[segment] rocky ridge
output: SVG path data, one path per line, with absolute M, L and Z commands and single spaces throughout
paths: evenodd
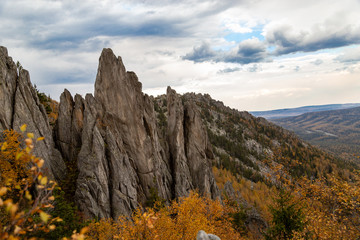
M 167 92 L 169 116 L 168 128 L 160 136 L 153 100 L 142 92 L 142 87 L 135 73 L 126 71 L 121 58 L 114 55 L 111 49 L 104 49 L 100 57 L 98 71 L 95 84 L 95 95 L 87 94 L 84 98 L 78 94 L 73 97 L 66 89 L 60 98 L 59 115 L 54 130 L 50 127 L 44 107 L 40 104 L 36 92 L 30 82 L 29 73 L 25 70 L 18 70 L 12 59 L 8 56 L 6 48 L 0 47 L 0 103 L 5 107 L 0 110 L 0 130 L 12 128 L 17 130 L 23 124 L 28 124 L 28 132 L 33 132 L 36 137 L 44 136 L 46 140 L 36 146 L 35 154 L 45 159 L 46 167 L 56 180 L 61 181 L 66 176 L 66 163 L 75 162 L 77 166 L 75 201 L 87 218 L 117 217 L 121 215 L 130 215 L 133 209 L 146 203 L 154 192 L 161 198 L 167 201 L 187 195 L 190 190 L 197 189 L 200 193 L 210 196 L 214 199 L 221 197 L 215 182 L 211 167 L 214 156 L 197 106 L 190 100 L 183 103 L 180 97 L 170 87 Z

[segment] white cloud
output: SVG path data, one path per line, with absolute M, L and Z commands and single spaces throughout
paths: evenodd
M 360 47 L 356 47 L 358 48 L 350 48 L 345 50 L 344 53 L 343 53 L 335 59 L 341 62 L 349 63 L 354 62 L 360 62 Z

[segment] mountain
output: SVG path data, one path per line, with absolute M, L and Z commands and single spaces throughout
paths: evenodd
M 135 73 L 126 70 L 121 58 L 115 56 L 111 49 L 104 49 L 100 55 L 94 95 L 88 93 L 84 98 L 77 94 L 73 96 L 66 89 L 61 95 L 59 104 L 54 104 L 40 93 L 32 86 L 28 72 L 15 64 L 7 52 L 6 48 L 0 47 L 0 104 L 5 107 L 0 109 L 0 130 L 12 128 L 18 131 L 22 124 L 28 124 L 28 132 L 34 132 L 35 138 L 45 136 L 45 141 L 37 143 L 35 154 L 44 159 L 46 168 L 51 176 L 57 180 L 69 199 L 73 199 L 86 218 L 116 218 L 121 215 L 130 216 L 135 208 L 146 205 L 153 199 L 162 199 L 166 202 L 188 195 L 191 190 L 195 190 L 214 199 L 222 200 L 221 191 L 218 186 L 220 179 L 228 181 L 220 174 L 215 176 L 213 172 L 227 171 L 232 174 L 234 184 L 245 179 L 252 184 L 260 183 L 263 188 L 270 188 L 276 180 L 272 166 L 285 165 L 294 179 L 305 175 L 312 179 L 332 173 L 349 177 L 354 166 L 338 159 L 312 146 L 300 139 L 294 134 L 262 118 L 257 118 L 246 112 L 240 112 L 225 106 L 208 95 L 189 93 L 180 95 L 168 86 L 166 94 L 156 97 L 148 96 L 142 92 L 142 86 Z M 255 210 L 251 214 L 252 218 L 264 223 Z M 228 182 L 226 189 L 231 192 L 232 183 Z
M 221 102 L 213 99 L 207 94 L 186 93 L 180 97 L 185 101 L 194 101 L 200 109 L 204 125 L 206 126 L 208 132 L 209 140 L 212 144 L 215 156 L 214 166 L 227 169 L 236 176 L 240 176 L 255 182 L 266 182 L 268 175 L 272 170 L 269 166 L 269 162 L 275 162 L 291 166 L 290 172 L 294 177 L 298 177 L 306 175 L 310 178 L 314 178 L 325 175 L 332 172 L 341 172 L 345 169 L 353 169 L 353 165 L 349 165 L 340 160 L 335 157 L 324 152 L 302 140 L 293 133 L 268 121 L 263 118 L 256 118 L 247 112 L 243 112 L 227 107 Z M 166 124 L 167 107 L 166 100 L 166 95 L 155 97 L 155 110 L 157 113 L 159 125 Z
M 360 107 L 346 109 L 308 113 L 298 116 L 271 120 L 275 123 L 289 130 L 293 131 L 303 139 L 345 159 L 358 162 L 358 156 L 360 156 Z
M 344 109 L 356 107 L 360 106 L 360 103 L 350 103 L 346 104 L 331 104 L 325 105 L 307 106 L 295 108 L 281 109 L 265 111 L 254 111 L 250 113 L 257 117 L 262 117 L 270 120 L 272 119 L 276 119 L 288 117 L 298 116 L 305 113 L 314 112 L 315 112 Z

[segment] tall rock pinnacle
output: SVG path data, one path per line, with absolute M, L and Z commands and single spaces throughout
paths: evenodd
M 66 89 L 60 98 L 59 115 L 53 132 L 49 125 L 45 109 L 39 102 L 36 92 L 31 85 L 28 72 L 21 69 L 19 76 L 16 66 L 8 55 L 6 48 L 0 47 L 0 103 L 6 108 L 0 108 L 0 129 L 17 128 L 25 123 L 36 136 L 45 136 L 45 141 L 38 145 L 35 153 L 46 160 L 46 167 L 58 182 L 64 177 L 76 183 L 75 201 L 87 218 L 116 218 L 121 215 L 130 215 L 135 208 L 145 205 L 154 194 L 168 202 L 178 197 L 187 196 L 192 189 L 214 198 L 221 198 L 211 170 L 212 151 L 196 105 L 190 100 L 182 101 L 175 91 L 169 88 L 167 92 L 168 103 L 167 108 L 168 123 L 166 128 L 162 130 L 160 143 L 158 124 L 153 99 L 142 92 L 142 87 L 135 73 L 126 71 L 121 58 L 115 56 L 111 49 L 104 49 L 101 54 L 96 79 L 94 96 L 88 93 L 84 98 L 77 94 L 74 99 Z M 77 164 L 78 176 L 66 175 L 65 163 Z

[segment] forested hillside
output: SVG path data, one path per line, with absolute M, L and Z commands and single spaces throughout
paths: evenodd
M 277 119 L 271 120 L 276 124 L 293 131 L 303 139 L 314 145 L 321 147 L 322 149 L 340 157 L 345 160 L 351 161 L 357 164 L 359 164 L 358 158 L 360 154 L 360 107 L 348 109 L 318 112 L 304 114 L 296 117 Z
M 262 181 L 266 181 L 266 176 L 271 170 L 268 166 L 269 161 L 274 161 L 286 165 L 293 177 L 307 176 L 309 178 L 316 178 L 332 173 L 338 174 L 347 178 L 351 177 L 350 171 L 356 166 L 345 162 L 313 146 L 302 140 L 293 133 L 282 128 L 262 118 L 257 118 L 246 112 L 240 112 L 234 109 L 224 106 L 223 103 L 212 99 L 209 95 L 187 93 L 182 96 L 183 101 L 193 100 L 200 107 L 202 119 L 207 128 L 209 138 L 214 148 L 214 152 L 218 159 L 213 164 L 219 168 L 224 168 L 230 171 L 234 174 L 238 174 L 246 178 L 255 182 Z M 164 95 L 155 99 L 155 109 L 158 113 L 158 125 L 163 126 L 166 122 L 166 105 Z

